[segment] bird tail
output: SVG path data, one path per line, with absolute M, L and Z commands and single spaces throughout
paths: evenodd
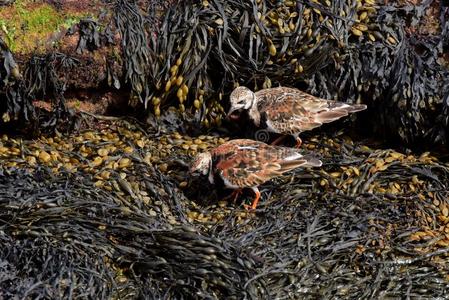
M 339 102 L 335 102 L 332 108 L 332 106 L 331 106 L 328 111 L 322 112 L 318 114 L 316 119 L 322 123 L 329 123 L 337 120 L 348 115 L 349 113 L 353 113 L 361 111 L 367 108 L 367 106 L 363 104 L 356 104 L 350 105 L 343 103 Z
M 295 169 L 301 167 L 320 167 L 323 163 L 318 159 L 310 155 L 304 155 L 297 159 L 288 161 L 283 161 L 280 163 L 274 168 L 272 169 L 277 169 L 278 175 Z
M 353 113 L 361 111 L 366 109 L 368 107 L 364 104 L 353 104 L 351 105 L 345 110 L 349 113 Z
M 304 166 L 317 167 L 321 167 L 322 165 L 322 161 L 318 159 L 315 156 L 307 154 L 303 156 L 303 159 L 306 160 L 306 164 L 305 162 Z

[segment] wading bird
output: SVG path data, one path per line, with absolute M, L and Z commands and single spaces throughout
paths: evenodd
M 270 132 L 284 134 L 272 143 L 277 143 L 287 135 L 292 135 L 297 141 L 296 147 L 300 147 L 302 142 L 299 136 L 300 133 L 320 126 L 324 123 L 329 123 L 355 112 L 361 111 L 367 108 L 365 104 L 350 104 L 319 98 L 293 88 L 283 87 L 279 87 L 260 90 L 254 93 L 246 87 L 240 86 L 233 91 L 230 96 L 230 102 L 231 106 L 227 116 L 229 118 L 237 118 L 242 111 L 246 111 L 249 117 L 257 127 L 265 129 Z
M 237 196 L 243 188 L 249 188 L 254 191 L 255 197 L 251 206 L 244 207 L 255 209 L 260 198 L 259 185 L 275 177 L 299 167 L 320 167 L 322 162 L 310 155 L 303 155 L 299 153 L 297 149 L 268 145 L 262 142 L 246 139 L 235 139 L 227 142 L 217 147 L 209 152 L 198 154 L 191 165 L 190 172 L 192 173 L 199 172 L 203 175 L 208 175 L 209 181 L 213 184 L 222 184 L 227 188 L 235 190 L 233 195 Z

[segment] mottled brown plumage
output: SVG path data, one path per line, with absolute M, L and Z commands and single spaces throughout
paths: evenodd
M 228 117 L 238 110 L 247 110 L 250 118 L 257 127 L 266 128 L 270 132 L 293 135 L 298 140 L 298 135 L 302 132 L 313 129 L 320 126 L 324 123 L 328 123 L 339 119 L 351 113 L 357 112 L 366 109 L 366 105 L 360 104 L 351 104 L 318 98 L 294 88 L 280 87 L 261 90 L 255 93 L 245 87 L 238 87 L 231 93 L 230 97 L 231 107 L 228 113 Z
M 199 171 L 204 175 L 208 174 L 211 183 L 215 183 L 218 176 L 227 188 L 234 189 L 251 188 L 256 194 L 256 199 L 253 201 L 252 208 L 255 208 L 260 194 L 257 188 L 257 186 L 275 177 L 299 167 L 304 166 L 312 166 L 319 167 L 322 163 L 317 159 L 308 155 L 302 155 L 294 149 L 268 145 L 264 143 L 247 139 L 237 139 L 226 142 L 214 149 L 210 152 L 199 154 L 195 159 L 191 167 L 191 172 Z

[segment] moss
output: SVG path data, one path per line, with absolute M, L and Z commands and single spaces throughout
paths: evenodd
M 64 28 L 68 28 L 79 20 L 84 15 L 79 12 L 57 12 L 51 5 L 44 3 L 36 3 L 30 0 L 17 0 L 13 6 L 2 8 L 0 10 L 0 28 L 1 34 L 5 39 L 11 50 L 16 53 L 26 54 L 34 51 L 41 52 L 48 48 L 48 40 L 51 34 L 59 31 Z

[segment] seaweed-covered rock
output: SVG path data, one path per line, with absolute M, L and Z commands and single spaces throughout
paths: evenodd
M 447 33 L 445 29 L 445 9 L 441 10 L 441 24 L 436 17 L 440 12 L 431 1 L 414 5 L 368 1 L 318 1 L 308 2 L 246 1 L 236 2 L 206 1 L 201 2 L 191 1 L 181 3 L 168 11 L 159 32 L 153 39 L 151 68 L 154 87 L 150 94 L 156 115 L 165 103 L 171 104 L 177 96 L 181 111 L 190 106 L 200 111 L 199 117 L 204 124 L 219 124 L 228 94 L 236 85 L 244 84 L 256 89 L 279 85 L 298 86 L 316 95 L 341 101 L 367 103 L 369 110 L 360 126 L 373 129 L 367 133 L 381 133 L 385 136 L 401 140 L 409 145 L 447 143 L 447 104 L 444 100 L 449 91 L 448 69 L 442 62 Z
M 230 190 L 217 190 L 206 178 L 188 176 L 188 162 L 197 152 L 210 150 L 225 140 L 213 134 L 193 137 L 176 132 L 165 134 L 158 128 L 146 128 L 130 119 L 89 121 L 92 129 L 30 140 L 1 135 L 0 141 L 0 298 L 50 298 L 139 299 L 324 299 L 397 298 L 408 294 L 418 298 L 443 298 L 448 293 L 449 257 L 449 166 L 428 153 L 417 155 L 398 152 L 391 149 L 375 149 L 353 141 L 345 135 L 308 134 L 301 151 L 311 151 L 324 162 L 321 168 L 294 170 L 260 186 L 262 197 L 256 210 L 248 211 L 241 206 L 254 196 L 246 191 L 233 203 Z
M 55 50 L 78 62 L 70 71 L 61 69 L 55 76 L 64 82 L 66 90 L 101 88 L 109 92 L 119 90 L 127 92 L 130 106 L 145 110 L 158 116 L 170 106 L 176 105 L 182 113 L 191 113 L 196 121 L 207 127 L 221 125 L 228 94 L 235 86 L 244 84 L 255 90 L 278 85 L 298 87 L 315 95 L 341 101 L 366 103 L 370 108 L 358 126 L 370 129 L 367 134 L 379 133 L 410 145 L 446 144 L 448 137 L 448 81 L 447 50 L 448 44 L 447 7 L 435 1 L 425 1 L 412 4 L 405 1 L 344 0 L 292 1 L 157 1 L 99 1 L 97 6 L 81 1 L 76 5 L 71 1 L 42 2 L 37 10 L 42 18 L 49 14 L 57 16 L 54 26 L 67 28 L 46 36 L 37 47 L 42 58 Z M 31 51 L 25 53 L 23 45 L 13 44 L 10 20 L 3 23 L 6 45 L 20 58 L 19 69 L 25 70 Z M 19 2 L 0 11 L 1 16 L 6 9 L 27 9 L 33 6 Z M 60 13 L 74 11 L 73 5 L 79 8 L 80 13 Z M 26 87 L 29 81 L 33 78 L 24 78 Z M 28 16 L 28 26 L 34 24 Z

